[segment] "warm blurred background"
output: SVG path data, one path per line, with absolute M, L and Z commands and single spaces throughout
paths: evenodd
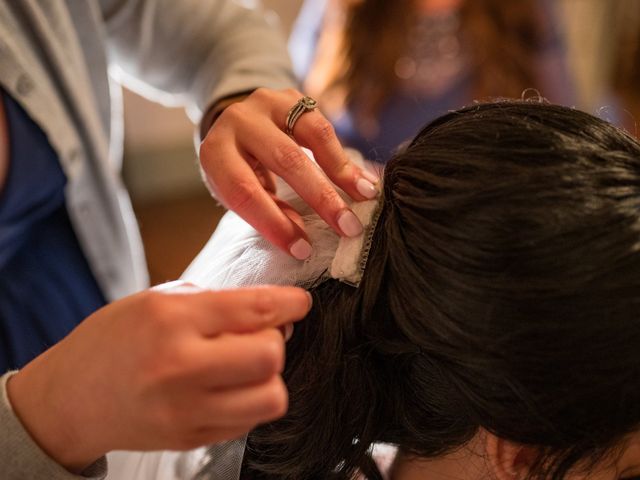
M 526 88 L 534 87 L 542 96 L 604 117 L 638 135 L 635 119 L 640 117 L 640 0 L 367 0 L 263 0 L 268 13 L 290 39 L 290 48 L 296 69 L 306 90 L 320 100 L 344 143 L 362 151 L 365 156 L 384 162 L 395 145 L 410 137 L 422 123 L 446 111 L 471 103 L 475 99 L 521 95 Z M 211 200 L 200 179 L 193 142 L 193 127 L 180 109 L 164 108 L 129 92 L 125 92 L 126 134 L 124 176 L 134 202 L 145 245 L 153 284 L 178 277 L 209 237 L 223 211 Z

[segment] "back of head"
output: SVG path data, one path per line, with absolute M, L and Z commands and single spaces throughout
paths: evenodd
M 258 478 L 350 478 L 356 469 L 378 478 L 366 451 L 375 442 L 396 443 L 403 452 L 434 458 L 464 444 L 482 428 L 504 439 L 541 447 L 541 477 L 560 479 L 575 462 L 599 459 L 640 425 L 640 256 L 640 145 L 627 134 L 588 114 L 562 107 L 530 102 L 503 102 L 475 106 L 446 115 L 425 127 L 409 147 L 390 162 L 384 174 L 383 206 L 362 284 L 356 289 L 331 279 L 314 288 L 314 310 L 298 327 L 290 343 L 285 377 L 290 391 L 290 412 L 284 419 L 256 430 L 249 438 L 248 462 Z

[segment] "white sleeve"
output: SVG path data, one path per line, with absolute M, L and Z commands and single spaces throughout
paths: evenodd
M 103 480 L 107 472 L 107 463 L 104 456 L 88 467 L 80 474 L 71 473 L 46 454 L 31 437 L 15 414 L 9 400 L 6 389 L 6 383 L 15 372 L 9 372 L 0 377 L 0 471 L 3 480 L 96 480 Z
M 192 120 L 197 123 L 206 109 L 221 98 L 253 90 L 258 87 L 287 88 L 296 85 L 287 54 L 284 36 L 277 23 L 269 23 L 264 11 L 257 5 L 253 7 L 243 6 L 243 2 L 227 0 L 100 0 L 100 6 L 107 30 L 107 41 L 110 63 L 117 67 L 121 81 L 131 88 L 148 97 L 166 104 L 185 105 Z

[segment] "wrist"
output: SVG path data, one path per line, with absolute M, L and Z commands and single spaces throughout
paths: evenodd
M 214 103 L 204 114 L 200 123 L 200 139 L 203 140 L 206 136 L 208 132 L 222 112 L 230 105 L 234 103 L 243 101 L 252 92 L 244 92 L 225 97 Z
M 78 428 L 77 420 L 80 416 L 71 399 L 71 392 L 67 397 L 59 395 L 56 385 L 60 379 L 50 374 L 46 359 L 49 352 L 45 352 L 10 378 L 7 383 L 7 397 L 15 415 L 31 438 L 50 458 L 70 472 L 79 473 L 106 453 L 91 441 L 91 438 L 84 438 L 78 433 L 84 429 Z

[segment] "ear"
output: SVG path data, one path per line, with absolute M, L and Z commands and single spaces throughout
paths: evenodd
M 539 451 L 534 447 L 518 444 L 498 437 L 488 432 L 485 432 L 485 447 L 489 464 L 497 480 L 520 480 L 525 479 L 530 472 Z

